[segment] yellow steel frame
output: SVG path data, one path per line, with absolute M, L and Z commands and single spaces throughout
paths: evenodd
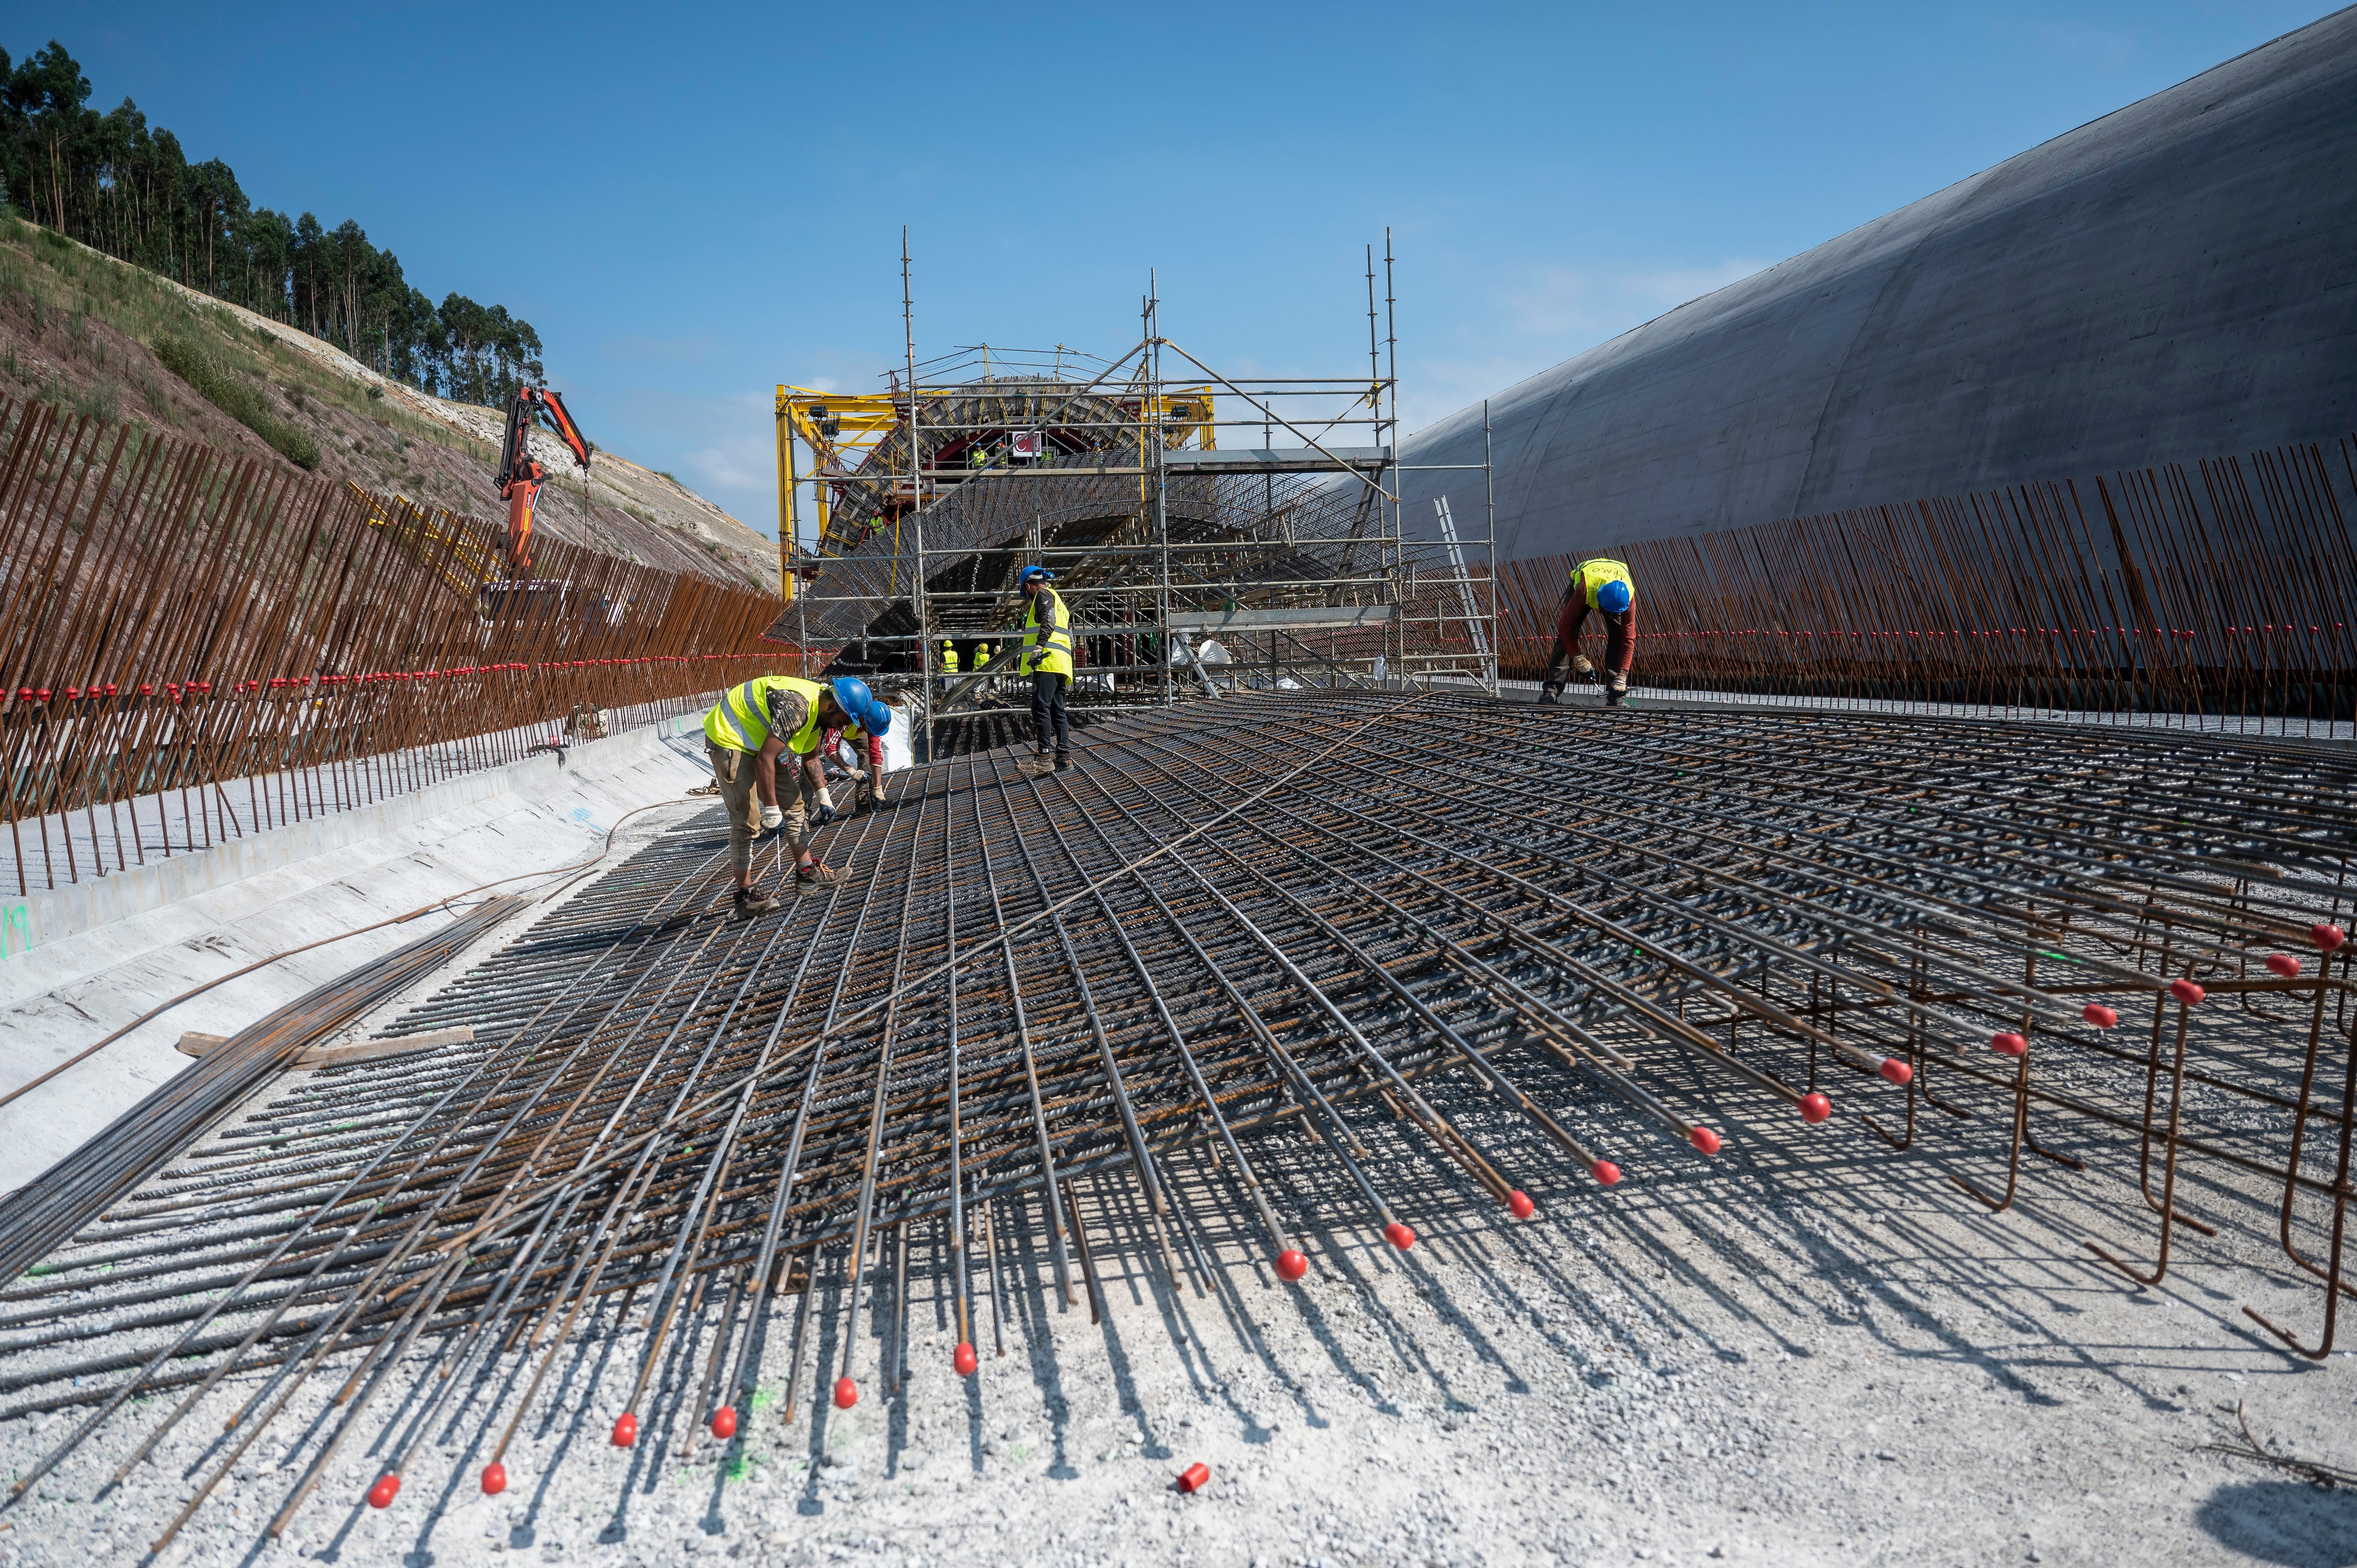
M 378 513 L 377 497 L 348 479 L 347 490 L 367 506 L 367 523 L 406 543 L 416 539 L 447 545 L 457 562 L 472 574 L 471 580 L 461 577 L 450 564 L 442 565 L 440 574 L 451 588 L 462 596 L 472 595 L 479 585 L 493 581 L 502 562 L 460 527 L 447 532 L 434 526 L 428 509 L 398 494 L 392 498 L 394 506 L 409 515 L 392 521 Z
M 790 604 L 794 589 L 790 559 L 798 524 L 796 492 L 802 479 L 813 479 L 820 550 L 829 542 L 832 523 L 826 481 L 848 478 L 904 416 L 908 399 L 883 394 L 850 395 L 782 384 L 776 391 L 780 597 Z M 1174 447 L 1197 435 L 1204 449 L 1215 446 L 1215 402 L 1211 388 L 1167 392 L 1138 411 L 1140 418 L 1160 418 Z M 818 458 L 812 475 L 798 474 L 791 446 L 797 438 Z M 975 390 L 964 385 L 920 387 L 919 400 L 961 395 Z M 1106 400 L 1129 405 L 1136 402 L 1114 386 L 1102 392 Z M 1186 405 L 1191 417 L 1177 425 L 1167 423 L 1172 410 Z M 822 409 L 834 426 L 832 435 L 822 429 L 817 417 Z

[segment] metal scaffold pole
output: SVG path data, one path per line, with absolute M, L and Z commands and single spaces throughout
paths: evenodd
M 914 354 L 912 251 L 904 243 L 904 354 L 886 396 L 780 386 L 777 407 L 787 426 L 780 485 L 803 481 L 792 438 L 810 447 L 818 537 L 792 579 L 796 616 L 778 628 L 866 674 L 881 694 L 912 700 L 927 755 L 985 735 L 1005 745 L 1020 721 L 1002 678 L 1021 639 L 1015 571 L 1034 562 L 1055 572 L 1076 633 L 1073 704 L 1087 725 L 1120 710 L 1243 691 L 1456 680 L 1495 688 L 1488 611 L 1472 601 L 1482 562 L 1467 553 L 1451 571 L 1442 540 L 1405 537 L 1397 355 L 1396 252 L 1387 231 L 1380 298 L 1372 242 L 1362 248 L 1370 361 L 1363 374 L 1234 379 L 1182 346 L 1163 328 L 1157 268 L 1150 268 L 1136 345 L 1116 359 L 972 343 L 926 361 Z M 945 641 L 962 667 L 946 675 Z
M 911 707 L 922 737 L 921 746 L 912 745 L 912 757 L 924 762 L 933 756 L 934 668 L 931 640 L 931 607 L 925 577 L 923 459 L 913 335 L 913 309 L 908 230 L 903 226 L 901 264 L 903 288 L 905 362 L 907 367 L 909 492 L 913 519 L 917 570 L 909 592 L 916 626 L 919 682 Z

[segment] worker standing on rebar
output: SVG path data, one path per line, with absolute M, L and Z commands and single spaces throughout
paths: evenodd
M 1031 680 L 1036 757 L 1020 770 L 1034 774 L 1071 768 L 1066 693 L 1073 678 L 1072 638 L 1069 612 L 1052 585 L 1053 573 L 1035 564 L 1023 572 L 1019 582 L 1028 600 L 1020 671 Z M 1049 760 L 1052 737 L 1054 760 Z
M 737 884 L 732 908 L 739 918 L 769 913 L 779 907 L 775 898 L 754 887 L 751 870 L 751 843 L 762 832 L 781 827 L 795 856 L 797 885 L 833 884 L 841 874 L 815 858 L 807 848 L 810 827 L 825 825 L 834 815 L 823 772 L 821 740 L 825 730 L 858 727 L 873 736 L 888 731 L 889 713 L 856 678 L 840 677 L 825 683 L 787 676 L 761 676 L 730 688 L 705 717 L 707 754 L 728 813 L 731 864 Z M 786 754 L 793 759 L 781 779 L 777 763 Z M 791 794 L 791 803 L 780 809 L 780 792 Z
M 1561 605 L 1554 655 L 1543 691 L 1543 701 L 1556 703 L 1570 674 L 1590 675 L 1596 672 L 1593 663 L 1577 650 L 1577 639 L 1591 609 L 1600 617 L 1607 632 L 1604 683 L 1606 706 L 1618 707 L 1625 702 L 1629 672 L 1632 667 L 1636 634 L 1632 580 L 1627 564 L 1607 557 L 1584 560 L 1571 573 Z
M 960 658 L 952 641 L 944 638 L 941 645 L 940 655 L 941 668 L 944 676 L 943 688 L 945 693 L 952 679 L 960 673 Z

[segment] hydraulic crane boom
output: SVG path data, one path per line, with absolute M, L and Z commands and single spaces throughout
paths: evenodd
M 510 407 L 497 482 L 500 498 L 508 503 L 509 517 L 503 547 L 515 579 L 530 577 L 530 542 L 537 492 L 547 478 L 545 467 L 531 456 L 527 434 L 535 424 L 544 424 L 564 442 L 586 476 L 590 459 L 588 446 L 555 391 L 520 385 Z

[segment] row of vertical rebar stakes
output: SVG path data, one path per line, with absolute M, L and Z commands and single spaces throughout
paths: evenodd
M 323 1372 L 338 1398 L 302 1438 L 277 1531 L 346 1452 L 379 1455 L 378 1503 L 436 1443 L 457 1445 L 493 1492 L 585 1320 L 643 1326 L 609 1436 L 629 1446 L 682 1419 L 741 1442 L 756 1387 L 782 1376 L 790 1421 L 805 1386 L 842 1407 L 905 1381 L 911 1265 L 950 1304 L 955 1372 L 972 1375 L 1029 1257 L 1068 1304 L 1103 1311 L 1103 1228 L 1119 1215 L 1173 1292 L 1265 1265 L 1288 1287 L 1356 1233 L 1406 1252 L 1449 1167 L 1518 1219 L 1647 1165 L 1616 1144 L 1646 1129 L 1706 1156 L 1727 1136 L 1774 1137 L 1779 1112 L 1830 1127 L 1844 1084 L 1881 1097 L 1861 1130 L 1924 1154 L 1994 1209 L 2014 1200 L 2025 1152 L 2083 1165 L 2125 1136 L 2151 1178 L 2122 1215 L 2160 1214 L 2159 1270 L 2198 1167 L 2213 1216 L 2281 1211 L 2284 1247 L 2323 1283 L 2329 1350 L 2350 1148 L 2347 958 L 2342 868 L 2357 835 L 2351 762 L 2334 754 L 2165 732 L 2099 732 L 1856 714 L 1588 714 L 1425 693 L 1254 695 L 1099 725 L 1071 771 L 1035 779 L 981 751 L 894 776 L 888 803 L 827 830 L 819 849 L 847 874 L 753 921 L 726 918 L 726 844 L 708 819 L 663 838 L 401 1021 L 399 1034 L 471 1023 L 475 1046 L 308 1077 L 231 1124 L 0 1296 L 5 1411 L 97 1406 L 17 1487 L 20 1493 L 136 1395 L 176 1394 L 115 1480 L 231 1373 L 248 1374 L 224 1441 L 172 1531 Z M 236 1219 L 234 1232 L 159 1255 L 152 1237 Z M 161 1352 L 107 1350 L 131 1308 Z M 884 1321 L 880 1342 L 812 1323 Z M 1919 1137 L 1920 1107 L 1941 1110 L 1941 1138 Z M 2142 1047 L 2115 1042 L 2149 1005 Z
M 214 846 L 222 841 L 335 812 L 529 755 L 576 710 L 611 710 L 617 728 L 700 711 L 709 693 L 751 675 L 795 668 L 796 651 L 761 639 L 774 601 L 741 583 L 658 570 L 554 540 L 535 548 L 538 577 L 499 581 L 497 531 L 485 522 L 306 477 L 280 465 L 0 397 L 0 558 L 10 562 L 10 591 L 0 602 L 0 746 L 11 783 L 0 850 L 0 886 L 23 896 Z
M 1638 585 L 1641 682 L 1673 689 L 1767 693 L 1815 701 L 1907 701 L 1989 708 L 2061 709 L 2287 722 L 2299 732 L 2345 737 L 2357 713 L 2357 557 L 2347 523 L 2357 505 L 2357 437 L 2180 465 L 1809 516 L 1585 553 L 1624 557 Z M 1560 596 L 1577 556 L 1521 558 L 1500 572 L 1501 653 L 1509 674 L 1538 679 L 1551 660 Z

